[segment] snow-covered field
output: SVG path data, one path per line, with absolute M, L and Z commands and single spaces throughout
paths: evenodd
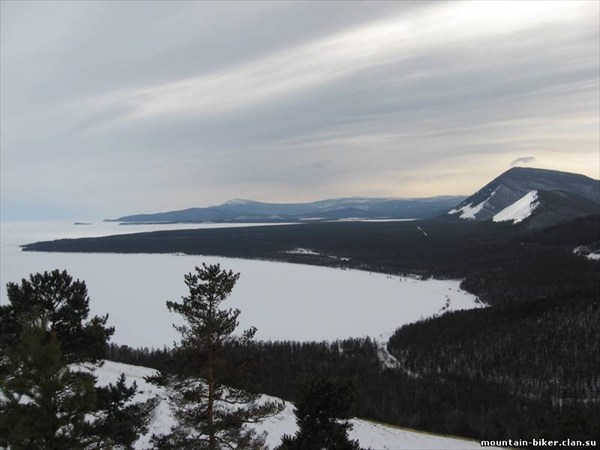
M 187 292 L 182 277 L 202 262 L 215 263 L 241 273 L 241 277 L 227 306 L 241 308 L 240 329 L 257 326 L 257 339 L 318 340 L 370 336 L 375 337 L 393 332 L 400 325 L 449 310 L 466 309 L 481 306 L 475 297 L 459 288 L 459 281 L 419 280 L 353 271 L 303 265 L 213 257 L 154 254 L 99 254 L 22 252 L 18 245 L 42 239 L 143 231 L 157 226 L 121 226 L 114 224 L 85 225 L 30 223 L 26 226 L 2 222 L 1 282 L 18 281 L 31 273 L 58 268 L 67 270 L 72 276 L 86 281 L 90 295 L 92 314 L 109 314 L 109 324 L 117 328 L 112 342 L 134 346 L 159 347 L 172 344 L 178 337 L 171 324 L 177 318 L 165 308 L 165 300 L 177 300 Z M 2 289 L 0 303 L 6 303 L 6 291 Z
M 352 439 L 358 439 L 362 447 L 374 450 L 401 450 L 408 449 L 412 450 L 423 449 L 431 450 L 442 449 L 457 449 L 464 450 L 481 448 L 478 442 L 464 439 L 442 436 L 389 426 L 358 419 L 351 419 L 353 429 L 349 434 Z M 116 381 L 120 374 L 124 373 L 129 384 L 135 381 L 142 392 L 137 399 L 143 400 L 156 395 L 162 399 L 156 411 L 155 417 L 148 434 L 140 438 L 135 447 L 139 449 L 147 448 L 150 437 L 153 433 L 158 434 L 168 432 L 173 422 L 163 388 L 155 386 L 144 381 L 144 377 L 156 373 L 151 369 L 106 361 L 104 365 L 95 372 L 98 377 L 98 383 L 104 385 Z M 292 403 L 285 402 L 285 408 L 280 414 L 254 426 L 259 433 L 267 431 L 267 445 L 272 448 L 279 444 L 284 434 L 294 434 L 297 429 Z
M 398 326 L 450 310 L 482 307 L 474 296 L 461 290 L 458 281 L 421 280 L 355 271 L 291 264 L 210 257 L 152 254 L 119 255 L 115 254 L 52 253 L 22 252 L 18 246 L 29 242 L 66 237 L 92 236 L 163 229 L 211 227 L 206 225 L 121 226 L 111 223 L 88 225 L 31 222 L 25 224 L 1 223 L 1 282 L 18 281 L 31 273 L 58 268 L 65 269 L 76 278 L 85 280 L 88 286 L 93 314 L 109 314 L 109 324 L 116 327 L 114 342 L 135 346 L 157 347 L 172 344 L 178 337 L 171 324 L 176 318 L 167 311 L 164 301 L 177 299 L 186 293 L 183 275 L 202 263 L 221 263 L 222 267 L 242 273 L 228 306 L 242 309 L 240 328 L 258 326 L 258 339 L 319 340 L 368 336 L 384 341 Z M 459 449 L 480 448 L 477 442 L 416 432 L 353 418 L 351 437 L 359 440 L 363 447 L 375 450 L 392 449 Z M 144 382 L 143 377 L 153 373 L 152 369 L 109 362 L 95 372 L 101 385 L 114 382 L 123 371 L 130 383 L 136 381 L 141 390 L 140 399 L 156 395 L 163 399 L 159 405 L 150 432 L 138 442 L 136 448 L 146 448 L 152 433 L 168 432 L 173 420 L 162 389 Z M 257 431 L 268 433 L 268 443 L 272 448 L 279 443 L 283 434 L 294 434 L 296 427 L 292 404 L 287 403 L 282 413 L 257 425 Z M 2 304 L 8 302 L 3 288 L 0 298 Z

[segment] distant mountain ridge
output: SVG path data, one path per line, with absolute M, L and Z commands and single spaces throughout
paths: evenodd
M 106 220 L 127 223 L 176 222 L 225 222 L 287 222 L 318 221 L 348 219 L 409 219 L 433 217 L 442 214 L 457 203 L 463 200 L 466 196 L 440 196 L 428 198 L 347 198 L 329 199 L 306 203 L 290 203 L 286 204 L 270 203 L 241 199 L 232 199 L 220 205 L 148 214 L 129 215 L 114 219 Z
M 533 229 L 542 228 L 576 218 L 600 213 L 600 181 L 578 174 L 542 169 L 515 167 L 503 173 L 447 213 L 451 216 L 466 220 L 523 223 L 527 227 Z

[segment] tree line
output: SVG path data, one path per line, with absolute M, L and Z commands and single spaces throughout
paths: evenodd
M 308 223 L 301 226 L 230 228 L 164 231 L 138 234 L 52 241 L 25 245 L 24 250 L 75 252 L 160 253 L 179 253 L 270 260 L 362 270 L 397 275 L 412 275 L 424 278 L 463 279 L 462 288 L 476 295 L 484 302 L 491 305 L 542 298 L 561 292 L 566 293 L 591 283 L 599 277 L 598 269 L 583 257 L 573 254 L 573 249 L 577 246 L 600 242 L 600 214 L 572 220 L 538 231 L 505 223 L 480 222 L 439 218 L 408 222 L 354 223 Z M 287 252 L 294 248 L 314 249 L 315 254 L 294 254 Z

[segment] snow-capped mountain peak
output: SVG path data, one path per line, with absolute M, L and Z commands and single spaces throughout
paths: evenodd
M 230 200 L 229 200 L 222 204 L 223 205 L 227 205 L 231 206 L 238 205 L 246 205 L 254 203 L 258 203 L 256 201 L 244 199 L 235 198 Z

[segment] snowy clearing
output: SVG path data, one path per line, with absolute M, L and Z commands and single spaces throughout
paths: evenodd
M 480 448 L 479 442 L 469 440 L 426 433 L 381 424 L 359 419 L 352 419 L 353 430 L 349 434 L 352 439 L 358 439 L 362 447 L 380 450 L 426 449 L 430 450 L 443 449 L 452 449 L 463 450 Z M 102 367 L 95 370 L 99 385 L 104 385 L 116 382 L 121 373 L 126 374 L 128 385 L 135 381 L 141 392 L 136 399 L 144 400 L 157 395 L 161 400 L 148 434 L 141 437 L 134 447 L 138 449 L 147 449 L 151 435 L 168 432 L 174 421 L 169 408 L 164 389 L 146 382 L 143 377 L 155 374 L 155 370 L 147 368 L 106 361 Z M 267 445 L 272 448 L 279 444 L 284 434 L 294 434 L 297 429 L 294 412 L 293 404 L 285 401 L 285 409 L 278 415 L 253 426 L 260 433 L 267 431 Z M 264 400 L 274 398 L 263 396 Z
M 539 206 L 538 195 L 537 190 L 532 190 L 524 196 L 498 213 L 493 218 L 493 222 L 498 222 L 511 221 L 515 224 L 520 223 L 532 214 L 535 209 Z
M 321 254 L 310 249 L 300 248 L 294 248 L 294 249 L 286 251 L 285 252 L 285 253 L 290 254 L 312 255 L 319 255 Z

